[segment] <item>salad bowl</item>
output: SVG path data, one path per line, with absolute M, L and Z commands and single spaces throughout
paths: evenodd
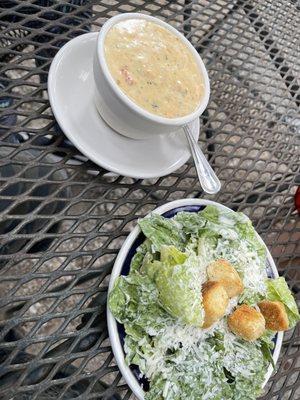
M 109 335 L 113 352 L 117 363 L 122 374 L 125 380 L 138 399 L 144 399 L 145 391 L 147 390 L 148 382 L 140 371 L 138 367 L 134 365 L 128 366 L 125 361 L 124 341 L 126 334 L 123 325 L 117 321 L 107 306 L 107 318 Z M 110 294 L 114 287 L 119 276 L 121 275 L 125 276 L 129 274 L 132 259 L 135 254 L 137 249 L 144 241 L 145 237 L 138 224 L 128 236 L 120 250 L 115 262 L 112 272 L 109 285 L 108 294 Z M 199 199 L 183 199 L 167 203 L 155 209 L 152 213 L 159 214 L 166 218 L 172 218 L 178 213 L 183 211 L 192 213 L 196 213 L 202 210 L 207 206 L 216 206 L 220 211 L 232 212 L 230 209 L 223 205 L 212 201 Z M 266 272 L 268 277 L 274 279 L 279 277 L 273 258 L 266 247 Z M 283 338 L 283 332 L 278 332 L 273 339 L 274 345 L 272 352 L 272 357 L 275 365 L 279 356 Z M 262 386 L 263 388 L 271 376 L 274 369 L 270 362 Z

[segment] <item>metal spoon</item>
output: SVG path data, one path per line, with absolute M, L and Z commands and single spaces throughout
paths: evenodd
M 204 191 L 210 194 L 214 194 L 218 192 L 221 188 L 221 184 L 218 178 L 208 162 L 205 157 L 200 147 L 194 138 L 190 129 L 188 125 L 185 125 L 183 128 L 188 142 L 190 147 L 198 177 L 201 185 Z

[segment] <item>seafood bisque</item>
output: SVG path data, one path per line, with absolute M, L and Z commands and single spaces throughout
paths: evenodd
M 186 116 L 196 110 L 204 94 L 204 80 L 200 69 L 192 52 L 182 40 L 167 29 L 157 23 L 143 19 L 133 18 L 119 22 L 108 31 L 104 42 L 106 63 L 113 78 L 121 90 L 137 105 L 151 113 L 166 118 L 176 118 Z

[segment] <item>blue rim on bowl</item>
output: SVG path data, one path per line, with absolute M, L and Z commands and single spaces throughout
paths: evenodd
M 107 321 L 110 340 L 113 352 L 119 368 L 126 382 L 139 400 L 144 400 L 144 392 L 142 385 L 146 388 L 147 380 L 141 375 L 137 366 L 129 366 L 125 363 L 124 344 L 125 333 L 123 325 L 117 322 L 107 306 Z M 112 290 L 115 281 L 119 275 L 128 275 L 130 268 L 131 260 L 135 253 L 138 246 L 144 241 L 145 237 L 137 225 L 128 236 L 120 250 L 114 265 L 111 276 L 109 285 L 108 294 Z M 182 211 L 197 212 L 209 205 L 213 205 L 224 210 L 231 210 L 222 204 L 208 200 L 196 199 L 183 199 L 167 203 L 159 207 L 152 212 L 160 214 L 167 218 L 171 218 L 179 212 Z M 266 264 L 266 270 L 269 277 L 274 278 L 278 278 L 278 272 L 273 259 L 268 249 L 266 248 L 267 261 Z M 280 352 L 283 339 L 283 332 L 278 332 L 274 340 L 275 346 L 273 350 L 273 360 L 276 365 Z M 270 365 L 266 374 L 263 388 L 271 376 L 274 368 Z

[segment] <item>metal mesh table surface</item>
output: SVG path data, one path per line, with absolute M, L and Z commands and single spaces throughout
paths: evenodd
M 39 0 L 33 1 L 1 0 L 0 27 L 0 141 L 0 275 L 0 399 L 129 399 L 132 395 L 122 378 L 115 363 L 108 338 L 105 317 L 106 294 L 110 271 L 119 248 L 137 219 L 164 202 L 185 197 L 211 198 L 248 215 L 270 248 L 279 269 L 299 300 L 300 221 L 294 206 L 294 195 L 300 182 L 299 133 L 300 128 L 299 107 L 300 100 L 299 17 L 300 5 L 298 1 L 270 0 L 258 1 L 201 0 L 195 1 L 139 0 L 67 1 Z M 222 181 L 222 191 L 215 197 L 202 194 L 193 166 L 190 161 L 171 175 L 159 179 L 138 180 L 115 175 L 95 165 L 79 153 L 61 132 L 51 112 L 46 91 L 47 74 L 52 59 L 61 46 L 76 35 L 99 29 L 108 17 L 127 11 L 148 13 L 159 17 L 181 30 L 200 53 L 207 67 L 211 82 L 211 100 L 201 120 L 200 144 Z M 293 400 L 300 398 L 300 332 L 297 328 L 286 333 L 277 372 L 270 381 L 262 398 Z

